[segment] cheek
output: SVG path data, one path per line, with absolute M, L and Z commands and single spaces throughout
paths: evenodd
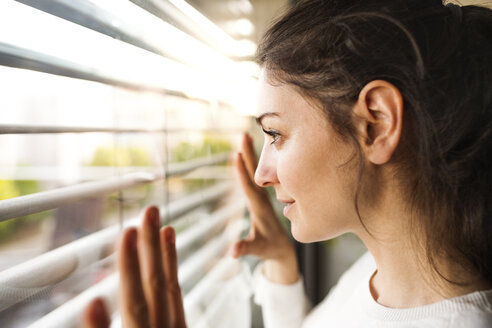
M 319 194 L 320 197 L 324 197 L 324 193 L 328 192 L 327 186 L 333 186 L 333 180 L 337 175 L 337 168 L 331 153 L 329 145 L 314 144 L 307 141 L 302 141 L 291 145 L 280 152 L 277 161 L 277 173 L 279 181 L 285 191 L 295 198 L 304 198 L 305 195 Z
M 283 191 L 296 200 L 297 205 L 295 213 L 292 217 L 292 233 L 297 240 L 305 242 L 329 239 L 352 229 L 351 225 L 356 224 L 354 206 L 353 189 L 357 175 L 353 170 L 353 165 L 342 165 L 350 158 L 344 150 L 328 144 L 322 145 L 317 144 L 307 147 L 299 147 L 294 151 L 284 153 L 279 159 L 277 173 Z
M 294 197 L 303 193 L 306 186 L 311 183 L 311 171 L 309 168 L 309 158 L 306 158 L 306 154 L 294 148 L 295 149 L 288 149 L 282 152 L 279 155 L 277 163 L 277 175 L 281 186 L 290 196 Z

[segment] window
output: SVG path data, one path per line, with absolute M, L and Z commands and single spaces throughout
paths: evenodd
M 236 49 L 234 40 L 221 34 L 211 24 L 189 17 L 200 14 L 181 1 L 149 1 L 145 7 L 138 1 L 87 0 L 9 1 L 0 2 L 0 183 L 0 321 L 3 327 L 76 327 L 86 303 L 96 295 L 105 296 L 114 311 L 118 275 L 113 270 L 113 245 L 123 227 L 138 224 L 140 210 L 153 203 L 161 208 L 162 224 L 172 224 L 178 233 L 177 245 L 180 262 L 179 276 L 183 291 L 188 325 L 196 326 L 230 327 L 230 320 L 243 317 L 246 327 L 249 320 L 249 297 L 245 283 L 248 272 L 242 263 L 224 256 L 229 244 L 247 228 L 244 200 L 235 184 L 228 160 L 242 133 L 250 127 L 250 119 L 243 114 L 246 107 L 250 109 L 255 77 L 231 58 L 239 54 L 224 53 L 224 49 Z

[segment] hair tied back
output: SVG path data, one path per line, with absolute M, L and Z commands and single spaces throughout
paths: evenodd
M 463 19 L 463 15 L 461 6 L 457 5 L 453 3 L 449 3 L 445 5 L 451 12 L 452 15 L 456 21 L 460 24 L 461 24 Z

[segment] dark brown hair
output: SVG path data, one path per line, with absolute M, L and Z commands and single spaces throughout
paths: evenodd
M 390 82 L 400 90 L 405 105 L 403 139 L 395 154 L 395 160 L 399 161 L 399 178 L 404 181 L 408 202 L 421 219 L 415 223 L 426 236 L 424 243 L 428 261 L 442 277 L 433 260 L 439 256 L 451 257 L 465 269 L 480 276 L 492 284 L 492 23 L 492 10 L 476 6 L 450 7 L 437 0 L 308 0 L 299 2 L 274 24 L 264 36 L 257 53 L 257 60 L 267 71 L 272 80 L 294 85 L 307 97 L 317 101 L 340 136 L 354 142 L 361 163 L 361 154 L 355 133 L 351 108 L 355 103 L 362 88 L 370 81 L 381 79 Z M 359 181 L 364 173 L 361 165 Z

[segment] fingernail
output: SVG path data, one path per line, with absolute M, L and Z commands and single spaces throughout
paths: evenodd
M 168 228 L 165 233 L 166 235 L 166 240 L 170 243 L 175 243 L 175 236 L 174 229 L 170 228 Z

